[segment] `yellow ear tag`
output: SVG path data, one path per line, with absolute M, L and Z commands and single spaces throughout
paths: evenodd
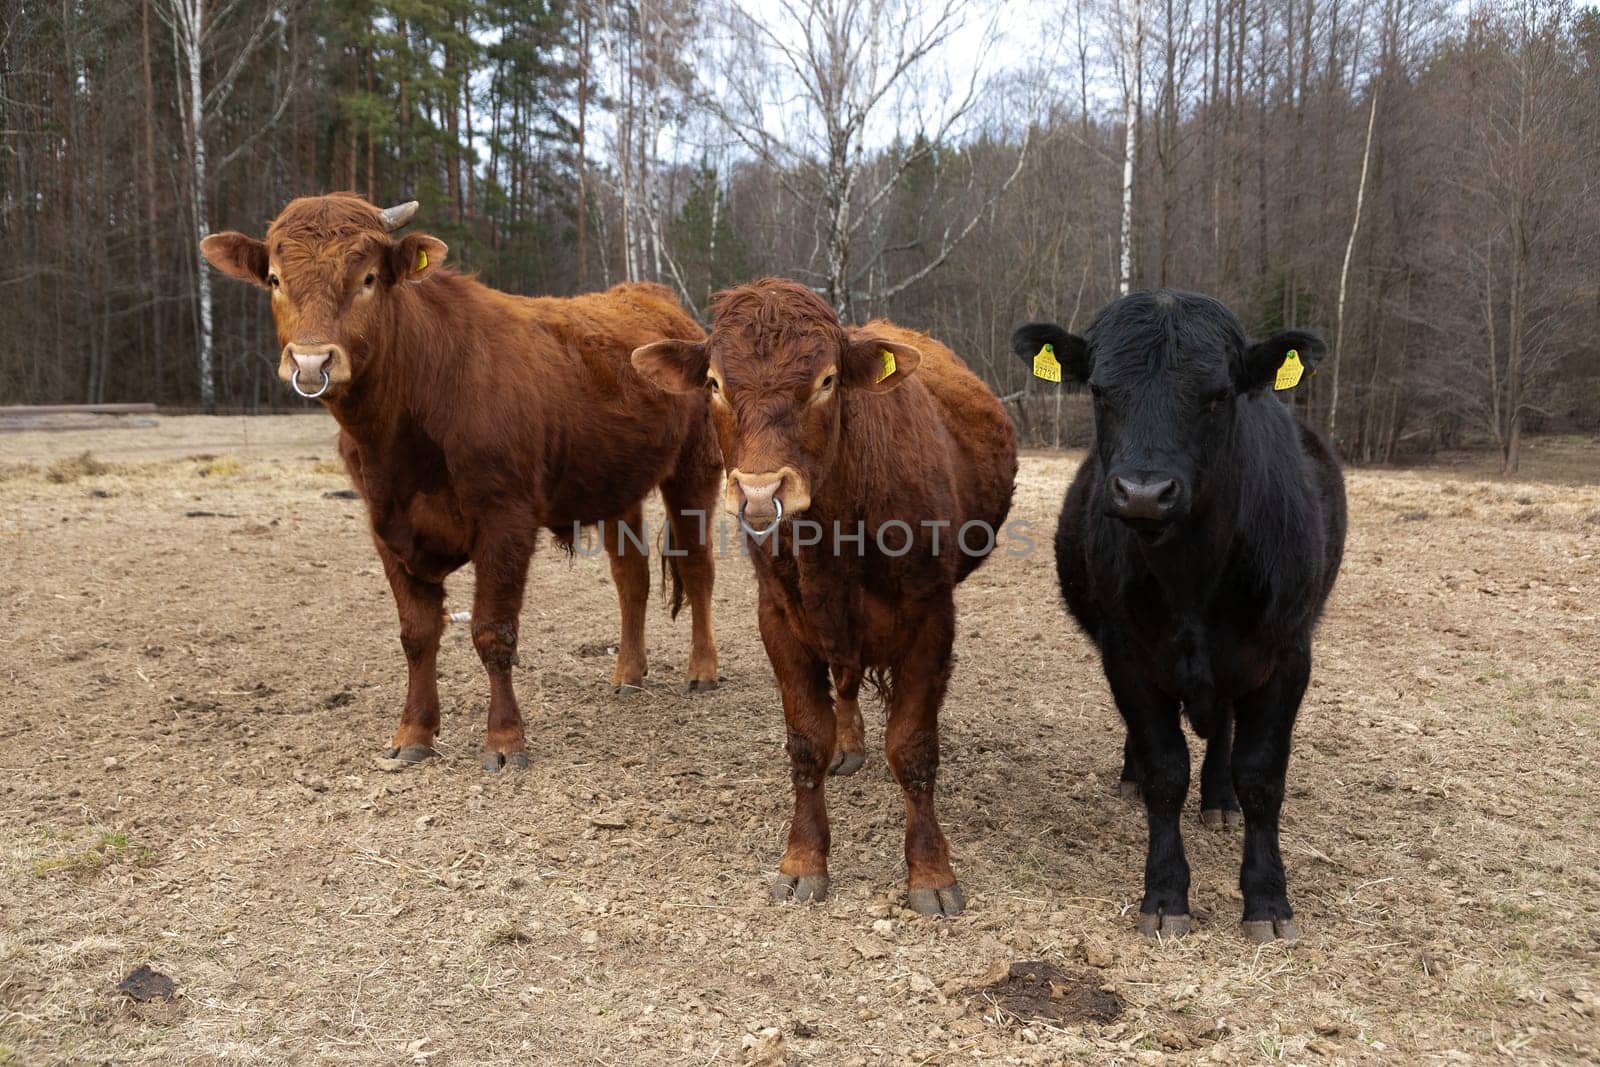
M 1035 377 L 1051 382 L 1060 383 L 1062 379 L 1062 369 L 1055 356 L 1052 344 L 1045 344 L 1034 358 L 1032 364 L 1032 372 Z
M 891 351 L 885 349 L 880 351 L 882 362 L 882 372 L 875 380 L 875 384 L 885 380 L 895 373 L 896 369 L 896 363 L 894 355 Z
M 413 272 L 417 273 L 426 269 L 429 263 L 425 250 L 419 248 L 416 261 Z
M 1278 369 L 1274 384 L 1274 390 L 1281 391 L 1294 388 L 1300 381 L 1304 372 L 1304 367 L 1301 361 L 1297 350 L 1290 349 L 1285 360 Z

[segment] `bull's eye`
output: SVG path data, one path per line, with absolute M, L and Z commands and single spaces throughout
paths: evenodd
M 834 375 L 829 374 L 822 380 L 820 388 L 826 390 L 833 386 L 835 379 Z
M 1217 414 L 1222 411 L 1230 395 L 1228 392 L 1224 391 L 1213 395 L 1206 403 L 1206 410 L 1208 414 Z
M 374 285 L 376 278 L 375 272 L 368 272 L 364 280 L 364 284 L 366 287 L 370 287 Z
M 269 273 L 268 282 L 270 287 L 274 290 L 280 289 L 280 280 L 277 274 L 275 273 Z
M 1104 401 L 1104 392 L 1098 385 L 1091 383 L 1089 387 L 1092 397 L 1096 403 Z
M 717 394 L 720 392 L 720 382 L 714 377 L 708 377 L 707 382 L 707 388 L 710 393 Z

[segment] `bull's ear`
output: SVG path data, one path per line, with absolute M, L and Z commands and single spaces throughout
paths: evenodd
M 207 236 L 199 243 L 202 254 L 215 268 L 235 278 L 255 284 L 264 288 L 268 288 L 269 258 L 264 242 L 235 231 L 228 231 Z
M 1292 389 L 1305 374 L 1313 373 L 1326 354 L 1326 347 L 1319 335 L 1310 331 L 1289 329 L 1276 332 L 1266 339 L 1247 347 L 1235 369 L 1235 387 L 1242 393 L 1268 386 L 1281 390 Z
M 1047 381 L 1059 382 L 1064 379 L 1079 384 L 1087 381 L 1091 368 L 1086 340 L 1052 323 L 1031 323 L 1019 327 L 1012 333 L 1011 346 L 1014 353 L 1027 365 L 1034 376 Z
M 840 371 L 841 385 L 846 388 L 857 388 L 878 392 L 886 392 L 896 388 L 918 369 L 922 360 L 921 352 L 913 346 L 876 337 L 853 338 L 846 346 Z
M 420 282 L 445 261 L 448 249 L 444 242 L 430 235 L 414 233 L 406 236 L 395 242 L 390 252 L 389 263 L 392 280 L 402 282 Z
M 631 355 L 631 363 L 640 374 L 665 391 L 675 393 L 689 393 L 705 389 L 709 367 L 706 345 L 702 342 L 675 340 L 663 340 L 634 349 Z

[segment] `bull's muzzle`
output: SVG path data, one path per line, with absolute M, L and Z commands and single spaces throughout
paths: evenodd
M 1115 477 L 1111 479 L 1110 498 L 1118 518 L 1159 522 L 1170 519 L 1178 507 L 1182 496 L 1175 480 L 1170 478 L 1134 479 Z
M 784 467 L 776 472 L 754 474 L 736 470 L 730 472 L 729 485 L 730 509 L 735 512 L 741 525 L 749 535 L 758 539 L 768 536 L 780 525 L 786 512 L 794 514 L 804 510 L 811 503 L 803 481 L 792 468 Z
M 313 399 L 323 396 L 334 382 L 349 380 L 348 362 L 338 345 L 290 343 L 284 347 L 280 362 L 279 374 L 302 398 Z M 308 391 L 306 383 L 315 383 L 313 391 Z
M 329 372 L 325 369 L 320 369 L 321 381 L 315 392 L 308 392 L 301 388 L 298 369 L 291 376 L 291 385 L 295 392 L 303 398 L 312 399 L 318 398 L 325 394 L 331 383 Z
M 740 507 L 739 520 L 744 530 L 753 537 L 759 540 L 772 533 L 782 521 L 783 515 L 783 505 L 781 499 L 774 499 L 775 511 L 767 525 L 758 530 L 751 523 L 747 504 Z

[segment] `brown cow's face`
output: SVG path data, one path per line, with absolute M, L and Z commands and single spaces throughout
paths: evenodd
M 395 241 L 388 232 L 407 222 L 416 209 L 415 202 L 382 211 L 351 193 L 295 199 L 271 225 L 263 242 L 233 231 L 209 236 L 200 245 L 207 259 L 222 272 L 268 289 L 281 351 L 279 377 L 304 395 L 335 394 L 362 373 L 371 361 L 376 339 L 386 327 L 386 311 L 395 286 L 421 281 L 444 261 L 446 246 L 436 238 L 415 233 Z
M 714 303 L 711 333 L 705 344 L 668 341 L 637 349 L 632 360 L 641 373 L 672 391 L 707 388 L 728 475 L 726 507 L 750 528 L 759 532 L 806 511 L 835 468 L 846 398 L 852 391 L 885 392 L 898 386 L 918 365 L 921 355 L 911 346 L 876 338 L 850 338 L 821 299 L 795 283 L 767 280 L 719 294 Z

